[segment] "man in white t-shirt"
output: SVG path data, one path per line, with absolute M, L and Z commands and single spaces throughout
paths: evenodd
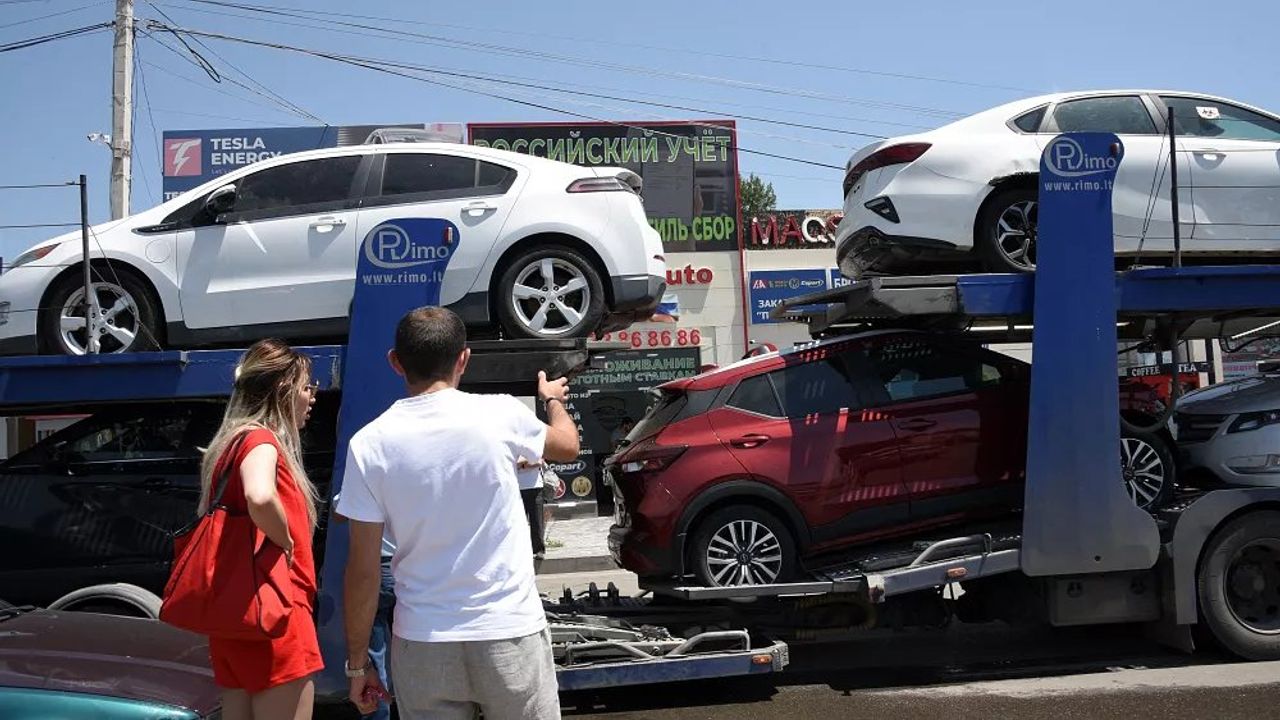
M 350 443 L 337 512 L 350 520 L 350 548 L 345 577 L 345 615 L 352 702 L 368 713 L 383 690 L 368 660 L 368 639 L 377 607 L 380 552 L 384 530 L 396 539 L 392 564 L 396 601 L 389 657 L 399 715 L 406 720 L 426 718 L 473 718 L 478 709 L 489 720 L 559 718 L 559 706 L 553 654 L 544 611 L 536 588 L 529 534 L 516 474 L 520 457 L 571 461 L 579 452 L 578 431 L 565 408 L 567 381 L 538 376 L 538 397 L 545 403 L 549 425 L 518 399 L 507 395 L 473 395 L 457 390 L 469 358 L 463 322 L 447 309 L 428 307 L 412 311 L 399 321 L 389 362 L 407 383 L 408 395 L 355 434 Z

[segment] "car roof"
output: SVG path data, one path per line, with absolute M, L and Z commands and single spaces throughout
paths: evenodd
M 4 636 L 0 643 L 0 687 L 21 688 L 105 696 L 186 708 L 205 715 L 218 707 L 221 693 L 212 680 L 206 639 L 153 620 L 90 613 L 35 610 L 0 621 Z
M 1137 95 L 1173 95 L 1201 99 L 1229 104 L 1258 112 L 1265 115 L 1276 117 L 1275 113 L 1234 99 L 1198 92 L 1182 90 L 1128 88 L 1066 91 L 1044 94 L 1013 101 L 968 116 L 937 129 L 980 123 L 988 120 L 997 121 L 1002 124 L 1026 112 L 1047 104 L 1070 100 L 1094 97 Z

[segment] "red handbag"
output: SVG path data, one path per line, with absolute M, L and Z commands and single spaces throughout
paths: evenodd
M 245 640 L 265 640 L 282 636 L 286 631 L 292 607 L 292 580 L 284 550 L 266 537 L 247 514 L 235 514 L 221 501 L 231 475 L 235 471 L 234 460 L 243 441 L 243 434 L 230 445 L 207 512 L 192 524 L 174 535 L 175 561 L 165 588 L 159 618 L 168 624 L 213 638 Z

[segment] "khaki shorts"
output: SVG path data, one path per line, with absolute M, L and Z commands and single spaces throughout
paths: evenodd
M 391 670 L 399 716 L 404 720 L 472 720 L 482 710 L 485 720 L 559 720 L 560 713 L 557 683 L 549 630 L 519 638 L 491 641 L 447 642 L 417 642 L 394 637 L 390 650 Z

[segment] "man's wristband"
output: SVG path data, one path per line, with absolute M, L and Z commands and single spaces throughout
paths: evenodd
M 553 398 L 547 398 L 543 400 L 544 408 L 548 407 L 550 403 L 554 401 L 561 402 L 561 404 L 565 404 L 563 400 L 559 398 L 551 397 Z
M 371 659 L 367 658 L 364 663 L 360 668 L 352 668 L 350 665 L 348 660 L 344 660 L 344 670 L 347 677 L 352 679 L 362 677 L 366 674 L 367 670 L 371 668 L 372 664 Z

